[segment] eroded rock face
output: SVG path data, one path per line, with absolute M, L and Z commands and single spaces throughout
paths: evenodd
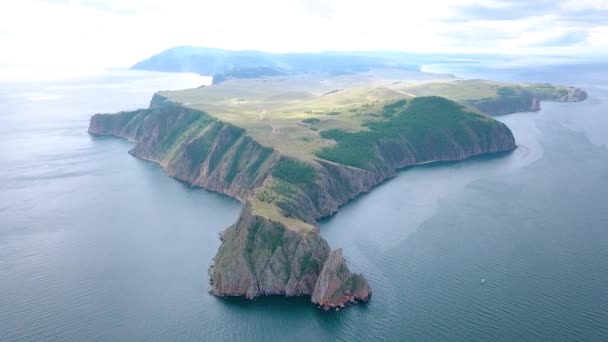
M 136 142 L 135 146 L 128 152 L 134 156 L 159 163 L 169 176 L 196 186 L 244 200 L 248 197 L 252 190 L 261 185 L 278 158 L 278 154 L 270 148 L 263 147 L 245 134 L 243 129 L 215 120 L 205 113 L 174 104 L 162 104 L 163 96 L 155 96 L 151 102 L 151 108 L 115 114 L 96 114 L 90 119 L 89 132 L 93 134 L 114 136 L 126 138 Z
M 530 110 L 530 111 L 535 112 L 539 111 L 541 110 L 540 101 L 539 99 L 535 97 L 535 98 L 532 99 L 532 104 Z
M 537 111 L 541 110 L 541 101 L 576 102 L 584 101 L 587 97 L 587 92 L 583 89 L 572 87 L 568 87 L 553 91 L 547 92 L 542 92 L 532 89 L 520 90 L 522 93 L 516 96 L 500 96 L 474 100 L 465 100 L 463 102 L 489 115 L 504 115 L 518 112 L 533 111 Z
M 247 202 L 237 223 L 227 229 L 222 235 L 222 243 L 214 260 L 214 264 L 209 270 L 212 286 L 212 293 L 219 296 L 244 296 L 249 299 L 265 295 L 275 295 L 298 296 L 312 294 L 319 274 L 329 254 L 330 249 L 328 244 L 320 235 L 318 229 L 312 229 L 308 231 L 297 231 L 287 228 L 283 224 L 271 221 L 263 217 L 252 214 L 251 205 Z
M 342 307 L 349 303 L 353 303 L 357 301 L 368 301 L 371 295 L 371 290 L 366 279 L 361 274 L 354 274 L 350 272 L 346 264 L 346 260 L 344 259 L 342 249 L 336 249 L 330 253 L 317 280 L 314 291 L 311 298 L 312 302 L 326 309 Z
M 158 162 L 169 176 L 206 189 L 223 193 L 239 199 L 245 204 L 237 222 L 222 233 L 222 241 L 209 272 L 213 294 L 219 296 L 243 296 L 250 299 L 264 295 L 311 296 L 312 301 L 326 308 L 340 307 L 352 301 L 367 301 L 372 293 L 367 281 L 362 275 L 350 273 L 340 248 L 331 252 L 328 244 L 319 233 L 317 220 L 336 212 L 340 206 L 395 174 L 397 169 L 423 162 L 445 160 L 459 160 L 480 154 L 513 150 L 516 146 L 512 134 L 504 124 L 496 123 L 483 130 L 467 129 L 471 141 L 465 144 L 453 139 L 445 139 L 445 131 L 427 135 L 428 142 L 414 147 L 406 138 L 384 139 L 378 142 L 377 148 L 380 158 L 375 168 L 366 170 L 321 159 L 313 161 L 317 176 L 316 182 L 302 187 L 275 204 L 284 216 L 310 225 L 310 229 L 300 229 L 270 220 L 254 210 L 250 200 L 256 190 L 272 178 L 272 169 L 280 157 L 280 152 L 261 145 L 245 134 L 244 130 L 213 118 L 205 113 L 172 103 L 157 95 L 148 109 L 116 114 L 97 114 L 91 120 L 88 132 L 123 137 L 137 142 L 130 153 L 137 157 Z M 427 149 L 438 141 L 442 141 L 441 148 Z
M 561 97 L 560 101 L 565 102 L 577 102 L 584 101 L 587 97 L 587 93 L 585 90 L 578 88 L 570 87 L 568 90 L 568 94 Z

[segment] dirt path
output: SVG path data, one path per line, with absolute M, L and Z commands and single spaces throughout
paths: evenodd
M 276 149 L 272 141 L 272 135 L 276 133 L 279 133 L 279 130 L 275 127 L 273 125 L 272 120 L 271 118 L 267 116 L 267 111 L 265 110 L 261 112 L 260 111 L 259 118 L 260 120 L 264 120 L 267 121 L 271 129 L 270 133 L 268 135 L 269 144 L 274 148 Z

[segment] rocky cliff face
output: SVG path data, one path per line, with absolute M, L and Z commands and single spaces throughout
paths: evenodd
M 221 234 L 222 243 L 209 271 L 213 294 L 220 296 L 244 296 L 251 299 L 263 295 L 311 296 L 312 301 L 326 308 L 339 307 L 354 301 L 367 301 L 372 291 L 363 275 L 350 273 L 340 249 L 330 252 L 329 244 L 319 235 L 317 220 L 334 213 L 348 201 L 396 174 L 397 169 L 424 162 L 461 160 L 477 155 L 511 150 L 516 147 L 512 134 L 506 126 L 491 119 L 473 114 L 470 120 L 455 119 L 454 130 L 411 125 L 419 137 L 415 141 L 400 133 L 373 141 L 374 160 L 369 169 L 355 167 L 320 158 L 288 165 L 303 165 L 313 173 L 309 180 L 290 180 L 291 173 L 282 174 L 283 180 L 273 173 L 280 161 L 287 158 L 271 148 L 264 147 L 251 138 L 243 129 L 220 121 L 204 113 L 168 101 L 157 94 L 152 100 L 149 109 L 113 114 L 97 114 L 91 118 L 89 133 L 118 136 L 136 141 L 129 154 L 159 163 L 168 175 L 193 185 L 232 196 L 244 202 L 244 207 L 237 222 Z
M 502 115 L 529 111 L 533 112 L 541 110 L 540 101 L 546 101 L 569 102 L 577 102 L 584 101 L 587 97 L 586 91 L 582 89 L 573 87 L 556 87 L 544 84 L 538 84 L 523 88 L 502 87 L 499 90 L 499 96 L 475 100 L 464 100 L 465 103 L 481 111 L 490 115 Z M 501 89 L 504 91 L 500 94 Z
M 435 144 L 439 141 L 444 140 L 439 148 L 430 149 L 426 146 L 414 146 L 406 139 L 384 139 L 376 146 L 380 159 L 374 170 L 367 170 L 320 159 L 315 160 L 317 175 L 316 182 L 307 186 L 300 186 L 300 191 L 282 200 L 279 204 L 281 208 L 287 212 L 292 212 L 305 222 L 314 223 L 319 219 L 334 214 L 344 204 L 363 193 L 367 192 L 380 183 L 395 176 L 399 169 L 423 163 L 437 161 L 458 161 L 484 154 L 510 151 L 516 148 L 515 140 L 509 129 L 503 123 L 486 128 L 483 135 L 473 137 L 474 142 L 465 143 L 459 143 L 451 139 L 446 139 L 443 134 L 428 137 L 430 144 Z
M 317 279 L 314 291 L 311 298 L 312 302 L 326 309 L 344 307 L 345 303 L 353 303 L 357 301 L 368 301 L 371 295 L 371 290 L 365 278 L 359 274 L 354 274 L 349 271 L 341 249 L 331 251 Z
M 250 299 L 265 295 L 281 295 L 292 296 L 311 295 L 314 291 L 317 278 L 329 254 L 329 247 L 316 228 L 304 231 L 290 229 L 282 224 L 254 214 L 250 203 L 246 202 L 241 215 L 237 222 L 222 234 L 222 243 L 209 271 L 212 284 L 212 293 L 221 296 L 245 296 Z
M 579 102 L 583 101 L 588 98 L 587 97 L 588 95 L 586 91 L 582 89 L 573 87 L 569 87 L 567 90 L 567 94 L 562 95 L 559 99 L 559 101 L 564 102 Z
M 312 223 L 320 218 L 333 214 L 339 207 L 360 194 L 368 191 L 381 182 L 396 175 L 399 169 L 422 163 L 437 161 L 457 161 L 483 154 L 510 151 L 516 148 L 514 137 L 506 125 L 485 116 L 463 111 L 461 107 L 455 103 L 444 99 L 433 99 L 424 104 L 424 111 L 418 114 L 422 114 L 425 121 L 440 122 L 446 127 L 420 124 L 416 117 L 403 123 L 391 122 L 389 128 L 373 128 L 369 131 L 353 133 L 344 132 L 338 133 L 339 140 L 333 148 L 343 152 L 326 154 L 344 162 L 340 163 L 319 158 L 315 159 L 317 181 L 304 185 L 299 185 L 299 191 L 279 201 L 279 206 L 288 212 L 297 211 L 304 211 L 310 215 L 301 219 Z M 350 156 L 351 144 L 357 144 L 359 140 L 365 140 L 370 153 L 365 160 L 365 168 L 345 165 L 350 161 L 343 156 Z M 402 116 L 415 116 L 416 114 L 404 112 Z M 445 113 L 454 110 L 451 118 Z M 364 154 L 367 152 L 356 150 L 356 154 Z M 354 165 L 358 160 L 350 160 Z M 413 99 L 411 106 L 416 106 Z
M 257 186 L 261 185 L 278 156 L 272 149 L 263 147 L 246 135 L 244 130 L 216 120 L 202 112 L 179 106 L 173 105 L 116 114 L 96 114 L 91 119 L 89 130 L 91 134 L 108 135 L 126 138 L 137 142 L 129 153 L 139 158 L 154 161 L 160 164 L 169 176 L 209 190 L 226 194 L 239 199 L 244 200 Z
M 297 230 L 256 214 L 247 199 L 257 187 L 261 186 L 279 157 L 274 150 L 262 146 L 247 136 L 243 130 L 216 120 L 204 113 L 171 103 L 156 95 L 151 102 L 151 108 L 115 114 L 96 114 L 91 119 L 88 132 L 99 135 L 110 135 L 129 139 L 135 142 L 135 146 L 128 152 L 134 156 L 159 163 L 169 176 L 209 190 L 226 194 L 244 201 L 245 205 L 237 222 L 222 233 L 222 243 L 209 271 L 212 285 L 212 293 L 219 296 L 244 296 L 250 299 L 263 295 L 310 296 L 314 290 L 317 278 L 330 252 L 327 242 L 320 236 L 318 228 L 313 225 L 308 229 Z M 302 209 L 312 223 L 317 217 L 316 211 Z M 359 187 L 370 188 L 374 180 L 366 178 Z M 347 189 L 348 197 L 358 189 L 356 182 L 352 189 Z M 327 182 L 332 183 L 328 176 Z

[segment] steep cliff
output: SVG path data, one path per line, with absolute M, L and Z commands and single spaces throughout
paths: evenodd
M 464 100 L 463 102 L 485 113 L 492 115 L 504 115 L 518 112 L 533 111 L 537 111 L 541 110 L 540 101 L 574 102 L 584 101 L 587 97 L 586 91 L 573 87 L 559 87 L 548 84 L 531 84 L 524 86 L 504 86 L 497 89 L 496 96 L 472 100 Z
M 219 120 L 205 113 L 172 102 L 156 94 L 148 109 L 113 114 L 97 114 L 91 118 L 89 133 L 119 136 L 135 141 L 135 146 L 129 151 L 133 156 L 158 162 L 169 176 L 203 188 L 233 196 L 245 203 L 237 222 L 221 234 L 222 243 L 209 270 L 213 294 L 220 296 L 244 296 L 251 299 L 262 295 L 312 296 L 312 301 L 326 308 L 337 307 L 357 300 L 365 301 L 370 298 L 371 290 L 364 276 L 350 273 L 340 249 L 330 252 L 330 247 L 320 235 L 317 220 L 335 213 L 343 204 L 396 174 L 398 169 L 424 162 L 464 159 L 481 154 L 508 151 L 516 147 L 512 134 L 505 125 L 489 117 L 471 111 L 452 101 L 437 97 L 421 97 L 409 101 L 401 100 L 385 106 L 382 120 L 369 123 L 367 130 L 353 132 L 336 129 L 321 131 L 319 138 L 327 141 L 324 147 L 306 159 L 281 153 L 271 147 L 264 146 L 249 136 L 246 130 Z
M 312 302 L 321 306 L 326 309 L 337 307 L 344 307 L 344 303 L 352 303 L 358 301 L 367 301 L 371 295 L 371 290 L 365 278 L 359 274 L 354 274 L 349 271 L 341 249 L 331 251 L 317 279 L 314 292 L 311 297 Z
M 89 130 L 92 134 L 117 136 L 135 141 L 135 146 L 128 152 L 137 157 L 159 163 L 168 175 L 193 185 L 232 196 L 246 202 L 237 223 L 222 232 L 222 243 L 210 271 L 213 294 L 220 296 L 245 296 L 250 299 L 263 295 L 282 295 L 291 296 L 312 295 L 317 278 L 331 250 L 314 223 L 315 215 L 308 216 L 312 224 L 299 224 L 296 219 L 284 224 L 258 214 L 247 199 L 268 177 L 280 154 L 272 149 L 262 146 L 246 135 L 244 130 L 217 120 L 204 113 L 169 102 L 157 95 L 151 102 L 151 108 L 115 114 L 96 114 L 91 119 Z
M 210 271 L 214 292 L 219 295 L 244 295 L 248 297 L 270 294 L 298 294 L 313 295 L 312 300 L 325 308 L 338 307 L 354 301 L 365 301 L 371 296 L 371 290 L 363 276 L 350 273 L 343 259 L 341 251 L 333 253 L 333 257 L 328 257 L 328 247 L 318 235 L 317 220 L 334 213 L 349 200 L 369 190 L 386 179 L 394 176 L 398 169 L 423 162 L 459 160 L 486 153 L 509 151 L 516 147 L 512 134 L 505 125 L 484 115 L 476 114 L 449 100 L 431 97 L 402 102 L 393 118 L 379 125 L 371 125 L 368 131 L 353 132 L 337 131 L 320 135 L 337 140 L 335 145 L 319 152 L 316 159 L 303 161 L 282 155 L 261 187 L 256 190 L 247 204 L 239 221 L 223 234 L 222 244 Z M 293 249 L 295 245 L 303 246 L 312 252 L 309 256 Z M 303 268 L 311 271 L 314 276 L 301 277 Z M 315 286 L 309 282 L 316 278 Z
M 328 244 L 320 235 L 316 227 L 298 230 L 288 228 L 283 224 L 255 214 L 251 204 L 247 201 L 238 220 L 222 234 L 222 242 L 210 271 L 210 276 L 214 294 L 222 296 L 245 296 L 250 299 L 263 295 L 282 295 L 291 296 L 312 295 L 318 275 L 330 251 Z
M 89 130 L 91 134 L 110 135 L 126 138 L 136 142 L 135 146 L 128 152 L 136 157 L 158 162 L 169 176 L 209 190 L 226 194 L 243 200 L 257 187 L 262 184 L 279 155 L 271 149 L 261 146 L 246 135 L 243 129 L 219 121 L 202 112 L 177 105 L 170 105 L 114 114 L 96 114 L 91 119 Z

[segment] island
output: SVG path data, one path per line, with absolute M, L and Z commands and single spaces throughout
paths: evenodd
M 95 114 L 91 119 L 89 129 L 90 134 L 117 136 L 136 142 L 129 153 L 136 157 L 158 163 L 169 176 L 194 186 L 228 195 L 242 202 L 243 207 L 237 222 L 220 233 L 221 244 L 209 270 L 212 294 L 222 297 L 241 296 L 251 299 L 269 295 L 310 296 L 312 302 L 325 309 L 340 308 L 351 303 L 369 300 L 372 292 L 369 283 L 363 275 L 351 272 L 341 249 L 331 249 L 319 230 L 318 221 L 335 213 L 346 203 L 396 175 L 400 169 L 424 163 L 463 160 L 479 155 L 510 152 L 517 147 L 512 133 L 506 125 L 491 116 L 540 109 L 540 101 L 582 101 L 587 93 L 577 88 L 544 84 L 516 84 L 478 80 L 460 80 L 446 75 L 414 80 L 408 79 L 413 71 L 402 68 L 365 69 L 361 71 L 332 75 L 325 73 L 283 73 L 252 77 L 225 78 L 213 85 L 177 91 L 162 91 L 153 95 L 149 108 L 112 114 Z

